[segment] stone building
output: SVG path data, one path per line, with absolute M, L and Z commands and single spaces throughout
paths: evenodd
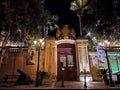
M 68 26 L 66 26 L 62 29 L 58 29 L 56 33 L 56 37 L 46 37 L 45 40 L 45 48 L 40 50 L 39 70 L 41 71 L 45 71 L 51 74 L 55 74 L 57 78 L 58 81 L 61 80 L 61 76 L 65 75 L 64 76 L 64 80 L 69 81 L 81 81 L 80 76 L 83 76 L 84 74 L 89 75 L 91 75 L 93 80 L 97 80 L 98 81 L 102 80 L 102 77 L 98 75 L 98 73 L 99 67 L 95 67 L 95 64 L 92 62 L 95 60 L 94 57 L 95 55 L 97 58 L 97 54 L 95 50 L 89 50 L 88 47 L 88 40 L 85 38 L 76 38 L 76 35 L 73 29 L 69 29 Z M 21 48 L 15 47 L 8 47 L 4 58 L 3 61 L 0 62 L 1 67 L 0 68 L 0 80 L 3 80 L 4 76 L 9 74 L 14 75 L 19 74 L 17 71 L 17 69 L 21 69 L 22 70 L 26 73 L 31 76 L 31 77 L 35 82 L 37 68 L 38 60 L 38 51 L 37 51 L 35 46 L 33 44 L 32 46 L 28 48 L 26 47 L 19 47 Z M 112 54 L 115 51 L 111 51 Z M 116 54 L 119 55 L 120 55 L 120 54 Z M 116 51 L 118 52 L 120 51 Z M 119 60 L 119 57 L 118 58 Z

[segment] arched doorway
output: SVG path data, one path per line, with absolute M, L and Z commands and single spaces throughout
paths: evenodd
M 77 79 L 77 74 L 76 59 L 75 50 L 75 46 L 76 45 L 67 43 L 63 43 L 58 45 L 57 46 L 57 61 L 58 59 L 57 64 L 57 79 L 58 81 L 61 80 L 62 76 L 63 76 L 65 81 L 76 81 Z

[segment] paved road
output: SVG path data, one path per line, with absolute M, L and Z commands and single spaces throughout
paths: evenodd
M 36 88 L 34 84 L 28 85 L 21 85 L 15 86 L 12 84 L 0 84 L 0 90 L 5 89 L 3 90 L 13 89 L 11 90 L 16 89 L 14 90 L 19 89 L 120 89 L 120 85 L 115 86 L 113 87 L 107 86 L 102 82 L 91 82 L 93 81 L 87 82 L 87 88 L 84 88 L 84 82 L 80 81 L 82 82 L 76 81 L 65 81 L 64 83 L 64 87 L 60 86 L 62 85 L 61 82 L 56 82 L 56 84 L 52 83 L 53 84 L 44 84 L 41 86 L 37 87 Z

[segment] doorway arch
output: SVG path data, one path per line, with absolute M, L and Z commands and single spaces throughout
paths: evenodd
M 57 79 L 58 81 L 61 80 L 62 75 L 63 76 L 65 81 L 76 81 L 77 79 L 77 71 L 76 60 L 75 45 L 76 44 L 66 43 L 61 43 L 57 45 Z

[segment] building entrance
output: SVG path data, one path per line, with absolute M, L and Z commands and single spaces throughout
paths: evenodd
M 75 45 L 73 44 L 59 44 L 57 47 L 57 57 L 58 55 L 57 59 L 58 57 L 57 66 L 58 66 L 57 69 L 58 69 L 57 72 L 57 80 L 60 81 L 62 77 L 63 77 L 65 81 L 76 81 L 77 79 L 77 70 L 76 65 L 75 50 Z

